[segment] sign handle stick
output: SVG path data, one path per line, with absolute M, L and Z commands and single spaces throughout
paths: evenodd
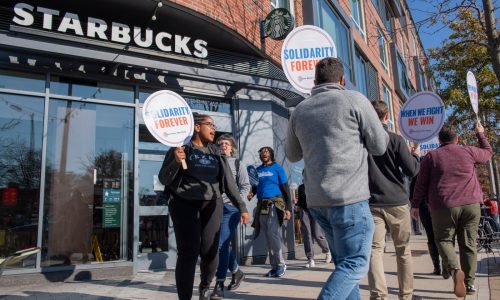
M 182 167 L 183 170 L 187 170 L 187 165 L 185 159 L 181 159 L 181 163 Z

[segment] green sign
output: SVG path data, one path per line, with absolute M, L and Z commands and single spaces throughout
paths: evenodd
M 273 10 L 269 13 L 264 21 L 264 29 L 266 36 L 270 37 L 276 40 L 281 40 L 285 38 L 288 34 L 294 27 L 294 22 L 293 17 L 287 9 L 283 8 L 278 8 Z
M 120 227 L 121 215 L 121 189 L 105 188 L 103 191 L 102 228 L 107 228 Z
M 102 226 L 103 228 L 107 228 L 120 227 L 121 215 L 121 204 L 119 203 L 104 203 L 103 205 L 102 222 Z

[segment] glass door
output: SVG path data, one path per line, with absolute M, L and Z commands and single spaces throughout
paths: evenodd
M 168 211 L 168 203 L 164 196 L 164 186 L 159 182 L 158 175 L 168 147 L 156 142 L 142 123 L 139 127 L 139 167 L 138 171 L 139 175 L 139 187 L 138 191 L 139 203 L 138 215 L 139 233 L 137 261 L 137 270 L 157 270 L 175 267 L 176 257 L 177 257 L 175 239 L 172 224 L 169 218 Z

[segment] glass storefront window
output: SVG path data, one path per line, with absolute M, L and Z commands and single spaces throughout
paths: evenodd
M 231 107 L 230 103 L 211 98 L 200 97 L 194 96 L 185 95 L 181 95 L 187 102 L 191 109 L 203 111 L 214 112 L 218 112 L 230 114 L 231 112 Z M 139 99 L 140 103 L 144 103 L 147 98 L 152 94 L 158 90 L 139 90 Z
M 168 216 L 141 216 L 139 219 L 139 237 L 140 241 L 139 246 L 139 254 L 162 252 L 163 251 L 168 251 Z
M 45 84 L 46 80 L 44 75 L 35 74 L 31 73 L 25 73 L 13 71 L 5 70 L 0 70 L 0 88 L 19 90 L 26 91 L 38 92 L 45 93 Z
M 124 86 L 99 82 L 84 81 L 60 77 L 52 77 L 50 85 L 50 93 L 54 95 L 61 95 L 81 97 L 85 99 L 99 99 L 112 100 L 129 103 L 134 103 L 134 90 L 132 86 Z
M 73 101 L 50 100 L 49 108 L 45 199 L 44 206 L 44 222 L 42 246 L 42 266 L 49 266 L 125 260 L 131 258 L 132 242 L 130 235 L 132 223 L 133 192 L 134 108 L 129 108 Z
M 17 251 L 37 246 L 40 184 L 43 122 L 44 108 L 44 98 L 4 94 L 0 94 L 0 204 L 0 258 L 4 258 Z M 35 268 L 36 254 L 11 267 L 20 268 Z

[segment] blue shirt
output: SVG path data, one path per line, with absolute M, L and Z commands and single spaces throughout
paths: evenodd
M 281 195 L 280 185 L 287 183 L 287 177 L 284 170 L 278 163 L 274 162 L 273 164 L 265 166 L 263 165 L 259 166 L 256 170 L 258 175 L 259 181 L 257 188 L 257 197 L 259 200 L 272 198 Z

